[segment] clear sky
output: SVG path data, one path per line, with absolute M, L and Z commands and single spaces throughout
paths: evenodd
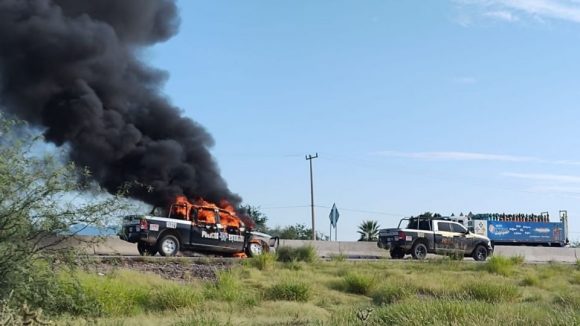
M 212 150 L 231 189 L 241 195 L 246 203 L 258 206 L 269 216 L 269 225 L 310 224 L 310 193 L 308 164 L 304 155 L 318 153 L 320 157 L 314 161 L 315 199 L 318 231 L 329 233 L 329 209 L 335 202 L 341 214 L 338 226 L 339 240 L 355 240 L 357 225 L 366 219 L 377 220 L 382 227 L 394 227 L 401 217 L 431 211 L 443 214 L 476 212 L 537 213 L 548 211 L 555 221 L 561 208 L 569 211 L 572 239 L 580 239 L 580 2 L 576 0 L 517 0 L 427 1 L 423 0 L 313 1 L 198 1 L 180 0 L 182 25 L 178 36 L 142 55 L 145 60 L 170 73 L 164 91 L 185 114 L 205 126 L 217 143 Z

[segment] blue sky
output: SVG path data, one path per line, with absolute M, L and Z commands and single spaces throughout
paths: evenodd
M 205 126 L 217 141 L 212 151 L 231 189 L 241 195 L 247 203 L 262 207 L 271 225 L 310 224 L 309 169 L 304 155 L 318 153 L 320 157 L 314 161 L 315 197 L 318 230 L 328 233 L 330 208 L 335 202 L 341 214 L 338 226 L 339 240 L 356 240 L 356 226 L 366 219 L 376 220 L 384 227 L 395 226 L 401 217 L 432 211 L 444 214 L 467 212 L 539 213 L 547 210 L 555 220 L 559 209 L 569 210 L 572 238 L 580 239 L 580 50 L 580 0 L 353 1 L 180 1 L 182 26 L 177 37 L 143 54 L 143 59 L 170 73 L 164 91 L 185 114 Z

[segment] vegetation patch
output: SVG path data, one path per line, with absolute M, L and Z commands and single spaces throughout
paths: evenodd
M 512 274 L 514 270 L 515 262 L 511 258 L 507 258 L 503 256 L 496 255 L 488 259 L 486 263 L 482 265 L 482 268 L 490 273 L 496 274 L 504 276 L 508 276 Z
M 346 260 L 347 256 L 342 253 L 338 253 L 340 254 L 332 254 L 330 255 L 330 259 L 331 261 L 340 262 L 344 262 Z
M 284 262 L 299 261 L 310 263 L 316 262 L 318 259 L 318 255 L 315 248 L 310 245 L 299 247 L 294 248 L 290 247 L 278 247 L 277 253 L 278 261 Z
M 372 290 L 371 297 L 374 304 L 379 305 L 392 304 L 410 296 L 415 293 L 407 287 L 401 286 L 397 286 L 390 284 L 388 285 L 384 285 L 373 291 Z
M 492 303 L 501 302 L 513 302 L 521 296 L 521 293 L 518 287 L 510 284 L 492 283 L 476 282 L 478 283 L 468 283 L 463 288 L 468 298 Z
M 303 302 L 308 301 L 311 296 L 311 289 L 309 285 L 303 282 L 287 280 L 276 284 L 267 289 L 266 294 L 266 298 L 270 300 L 298 301 Z
M 567 292 L 565 293 L 557 294 L 554 299 L 554 303 L 555 303 L 564 307 L 574 309 L 572 310 L 579 311 L 580 309 L 580 294 L 576 292 Z
M 276 263 L 276 256 L 270 253 L 265 253 L 257 256 L 246 260 L 245 264 L 247 264 L 260 270 L 272 270 Z
M 571 277 L 570 282 L 571 284 L 576 285 L 580 285 L 580 272 L 575 272 Z
M 344 286 L 344 290 L 349 293 L 365 295 L 369 294 L 371 290 L 375 284 L 375 278 L 363 274 L 357 273 L 349 273 L 343 277 Z
M 520 283 L 523 286 L 538 286 L 540 283 L 540 279 L 537 275 L 529 274 L 524 277 Z
M 217 274 L 217 280 L 212 283 L 206 283 L 203 293 L 205 298 L 230 303 L 234 303 L 249 305 L 256 305 L 256 296 L 248 291 L 247 287 L 243 286 L 240 280 L 240 276 L 236 273 L 232 271 L 224 271 Z

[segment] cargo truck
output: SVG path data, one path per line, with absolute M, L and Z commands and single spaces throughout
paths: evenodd
M 551 222 L 548 213 L 542 213 L 538 215 L 532 214 L 469 214 L 467 220 L 467 226 L 470 231 L 476 234 L 488 237 L 491 241 L 493 245 L 535 245 L 561 247 L 565 246 L 569 244 L 568 231 L 568 220 L 567 211 L 564 210 L 559 212 L 560 218 L 560 222 Z

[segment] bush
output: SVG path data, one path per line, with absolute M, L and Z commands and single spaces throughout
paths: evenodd
M 303 261 L 308 263 L 312 263 L 318 260 L 318 256 L 315 248 L 310 245 L 295 248 L 289 247 L 278 247 L 277 253 L 278 261 L 285 262 L 289 262 L 294 260 L 299 261 Z
M 278 283 L 267 289 L 266 293 L 266 297 L 271 300 L 275 300 L 296 301 L 304 302 L 308 301 L 311 295 L 311 290 L 309 285 L 301 282 L 293 281 L 283 281 L 285 282 Z
M 492 256 L 494 257 L 489 258 L 485 264 L 481 265 L 483 269 L 491 273 L 506 276 L 510 276 L 513 272 L 515 263 L 512 259 L 497 255 Z
M 31 266 L 22 274 L 27 276 L 27 282 L 22 283 L 14 292 L 14 301 L 19 303 L 26 302 L 34 308 L 41 308 L 47 315 L 54 316 L 62 314 L 69 314 L 79 316 L 85 316 L 94 317 L 102 315 L 103 311 L 102 304 L 92 295 L 85 290 L 72 272 L 67 272 L 55 273 L 52 267 L 44 263 L 37 262 Z
M 491 303 L 502 302 L 513 302 L 522 295 L 518 287 L 510 284 L 503 284 L 489 283 L 477 282 L 473 283 L 466 284 L 463 288 L 465 290 L 467 297 L 473 299 L 487 302 Z
M 399 287 L 391 285 L 381 286 L 378 290 L 372 291 L 371 296 L 374 304 L 379 305 L 392 304 L 401 300 L 411 295 L 412 294 L 407 287 Z
M 344 287 L 345 291 L 351 293 L 356 294 L 367 295 L 375 283 L 375 279 L 366 275 L 361 274 L 357 273 L 349 273 L 343 277 L 344 282 Z

